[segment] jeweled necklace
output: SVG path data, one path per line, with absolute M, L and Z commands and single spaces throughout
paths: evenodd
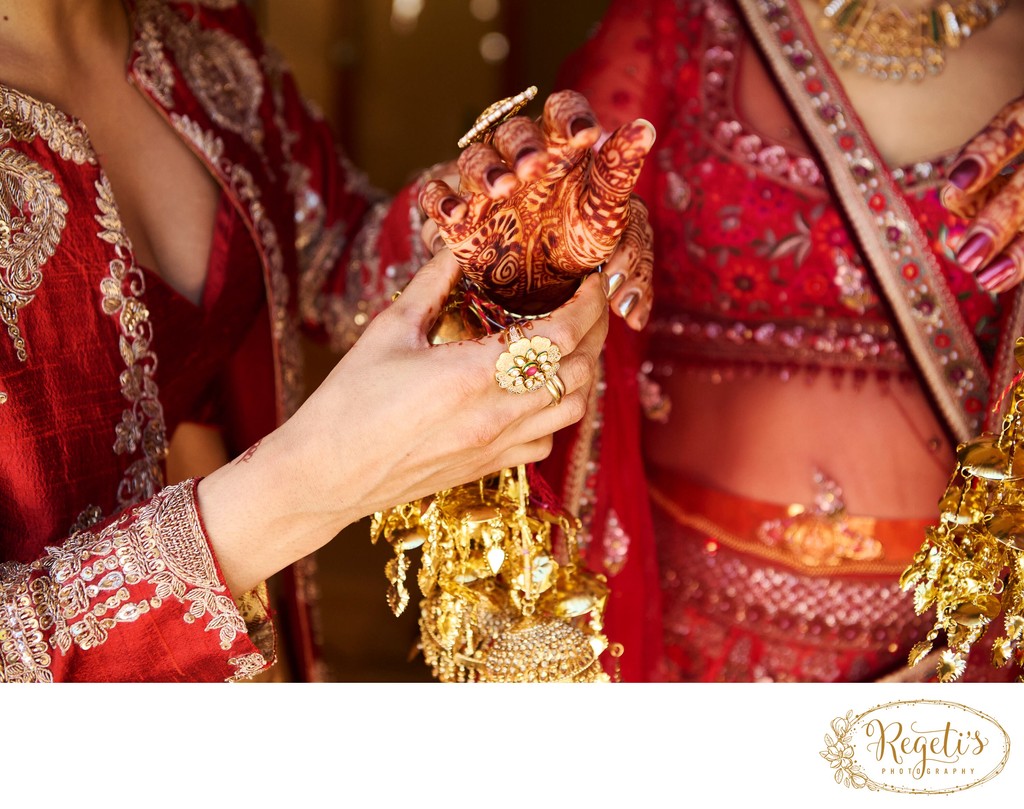
M 878 79 L 897 81 L 907 78 L 918 81 L 929 75 L 937 75 L 945 68 L 946 48 L 957 48 L 976 31 L 986 26 L 1005 9 L 1008 0 L 967 0 L 963 2 L 937 2 L 927 9 L 905 9 L 893 3 L 880 3 L 876 0 L 817 0 L 822 9 L 821 26 L 831 33 L 829 47 L 841 67 L 851 66 Z

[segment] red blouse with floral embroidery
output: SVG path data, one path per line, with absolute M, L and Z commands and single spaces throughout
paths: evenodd
M 652 207 L 658 267 L 651 349 L 694 362 L 756 366 L 873 368 L 891 371 L 907 368 L 907 357 L 890 311 L 831 192 L 817 157 L 793 153 L 761 133 L 743 119 L 737 100 L 736 75 L 742 55 L 755 47 L 735 7 L 726 0 L 658 0 L 651 2 L 624 1 L 614 4 L 604 25 L 579 59 L 576 86 L 590 98 L 606 128 L 638 115 L 650 117 L 660 136 L 639 190 Z M 966 224 L 942 206 L 937 195 L 954 154 L 890 170 L 931 244 L 952 293 L 985 358 L 992 359 L 999 336 L 999 303 L 956 264 L 952 245 L 958 244 Z
M 205 163 L 222 190 L 205 298 L 197 308 L 136 262 L 108 182 L 83 124 L 43 102 L 0 84 L 0 438 L 0 681 L 101 680 L 219 680 L 253 676 L 274 660 L 273 639 L 260 593 L 235 600 L 227 590 L 197 512 L 194 480 L 164 487 L 167 437 L 182 420 L 212 420 L 224 427 L 230 450 L 238 453 L 294 411 L 301 391 L 298 327 L 340 346 L 349 343 L 373 313 L 387 303 L 397 281 L 423 262 L 414 189 L 409 189 L 385 209 L 336 150 L 326 124 L 300 97 L 289 73 L 263 45 L 245 8 L 230 1 L 130 0 L 133 43 L 126 76 Z
M 655 307 L 646 333 L 637 337 L 612 319 L 599 397 L 579 429 L 563 435 L 546 465 L 548 479 L 561 480 L 565 502 L 585 519 L 584 544 L 592 567 L 608 573 L 612 594 L 607 613 L 609 638 L 624 641 L 630 676 L 649 680 L 662 675 L 658 571 L 641 456 L 639 402 L 653 413 L 665 405 L 640 369 L 655 374 L 686 364 L 710 370 L 714 377 L 741 371 L 788 375 L 828 369 L 836 373 L 911 374 L 915 369 L 908 341 L 839 204 L 820 155 L 796 153 L 760 132 L 743 118 L 737 94 L 739 62 L 758 47 L 734 0 L 614 0 L 594 35 L 566 65 L 560 82 L 586 94 L 606 131 L 641 116 L 652 120 L 659 137 L 636 190 L 649 205 L 655 240 Z M 884 169 L 925 237 L 920 253 L 931 252 L 966 341 L 989 368 L 1004 351 L 1008 305 L 982 290 L 953 260 L 965 223 L 942 207 L 937 194 L 954 155 L 939 155 L 929 161 Z M 840 107 L 820 100 L 824 83 L 809 73 L 806 90 L 824 123 L 840 121 Z M 933 314 L 929 288 L 914 300 L 912 317 L 927 331 Z M 950 349 L 948 332 L 937 327 L 924 344 L 937 354 Z M 984 407 L 983 395 L 963 395 L 958 404 L 975 420 Z M 907 287 L 919 285 L 920 264 L 909 260 L 898 268 Z M 786 48 L 792 30 L 778 32 L 793 66 L 803 68 L 809 53 Z M 887 217 L 889 199 L 880 193 L 865 200 L 872 213 Z M 850 165 L 853 175 L 869 183 L 877 167 L 864 161 Z M 767 0 L 761 5 L 771 17 L 795 4 Z M 904 230 L 894 225 L 882 237 L 903 248 Z M 943 369 L 953 389 L 964 373 L 952 362 Z M 839 147 L 854 150 L 859 143 L 837 128 Z

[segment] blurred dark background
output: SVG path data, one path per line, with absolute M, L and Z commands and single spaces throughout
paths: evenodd
M 455 155 L 457 140 L 489 103 L 536 84 L 542 98 L 549 92 L 561 61 L 583 42 L 608 5 L 608 0 L 301 0 L 251 0 L 252 7 L 268 39 L 283 52 L 291 64 L 305 93 L 325 111 L 347 152 L 378 186 L 393 192 L 407 180 L 411 172 Z M 529 112 L 540 112 L 537 101 Z
M 609 4 L 606 0 L 293 0 L 252 0 L 250 4 L 266 36 L 288 59 L 305 94 L 323 110 L 348 154 L 377 187 L 394 193 L 418 170 L 457 155 L 456 142 L 488 104 L 536 84 L 541 92 L 525 114 L 538 115 L 563 60 L 583 43 Z M 413 597 L 404 615 L 395 619 L 386 603 L 384 568 L 391 548 L 371 545 L 366 522 L 353 526 L 318 554 L 324 652 L 330 680 L 348 682 L 401 682 L 430 680 L 430 673 L 415 649 L 418 618 L 415 550 L 408 583 Z M 310 384 L 316 385 L 337 359 L 309 345 Z

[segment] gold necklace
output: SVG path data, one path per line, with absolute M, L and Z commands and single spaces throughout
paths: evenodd
M 945 48 L 957 48 L 975 32 L 988 24 L 1005 9 L 1008 0 L 967 0 L 955 3 L 943 0 L 926 9 L 908 10 L 894 4 L 881 4 L 876 0 L 817 0 L 822 8 L 821 26 L 831 33 L 829 48 L 841 67 L 851 66 L 878 79 L 900 81 L 905 77 L 918 81 L 929 75 L 937 75 L 945 68 Z

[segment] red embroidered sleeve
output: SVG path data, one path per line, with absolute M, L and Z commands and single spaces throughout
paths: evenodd
M 248 624 L 228 591 L 211 550 L 198 512 L 195 479 L 165 488 L 154 497 L 89 530 L 77 532 L 58 547 L 47 547 L 45 555 L 28 564 L 0 563 L 0 682 L 103 681 L 206 681 L 247 679 L 273 662 L 273 632 L 265 611 L 260 608 Z

